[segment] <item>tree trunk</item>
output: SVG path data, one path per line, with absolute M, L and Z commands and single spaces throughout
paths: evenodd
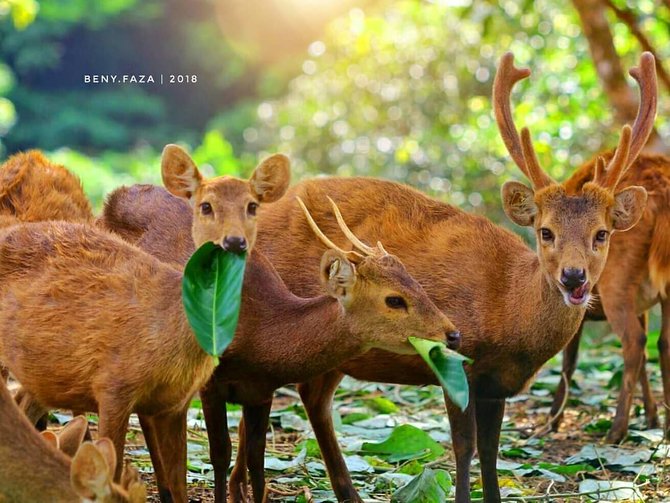
M 615 48 L 610 27 L 605 15 L 605 4 L 600 0 L 571 0 L 580 17 L 583 31 L 588 43 L 593 62 L 606 94 L 614 110 L 616 121 L 622 124 L 628 123 L 632 125 L 637 115 L 638 99 L 626 80 L 619 57 Z M 651 134 L 645 150 L 667 153 L 668 149 L 662 142 L 655 129 Z

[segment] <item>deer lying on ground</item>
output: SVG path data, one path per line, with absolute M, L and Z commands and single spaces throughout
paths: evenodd
M 650 388 L 645 367 L 646 327 L 645 311 L 660 302 L 662 309 L 662 326 L 658 343 L 666 408 L 665 435 L 670 439 L 670 384 L 670 302 L 668 298 L 670 282 L 670 158 L 656 155 L 640 155 L 629 171 L 622 176 L 619 187 L 638 185 L 646 188 L 649 198 L 645 212 L 639 223 L 629 232 L 616 235 L 612 238 L 608 260 L 598 284 L 598 301 L 589 308 L 586 319 L 607 319 L 623 343 L 624 372 L 615 419 L 607 437 L 608 442 L 618 443 L 626 437 L 631 403 L 636 383 L 639 379 L 642 389 L 648 427 L 658 427 L 657 407 Z M 561 380 L 551 410 L 555 429 L 561 423 L 561 407 L 566 397 L 567 388 L 576 367 L 577 353 L 582 327 L 563 352 L 563 372 L 566 380 Z M 581 167 L 564 185 L 570 193 L 579 193 L 587 182 L 593 180 L 596 162 L 592 161 Z M 604 157 L 609 160 L 613 154 L 608 154 Z
M 343 362 L 374 347 L 401 353 L 416 353 L 407 341 L 408 336 L 427 337 L 444 342 L 454 349 L 460 344 L 460 335 L 446 317 L 434 306 L 418 283 L 413 280 L 399 261 L 380 246 L 367 247 L 350 232 L 333 203 L 332 207 L 340 229 L 358 251 L 344 251 L 324 235 L 304 209 L 310 228 L 327 248 L 321 259 L 319 267 L 322 288 L 329 294 L 305 299 L 294 296 L 262 255 L 252 255 L 252 261 L 262 265 L 246 276 L 240 323 L 232 343 L 223 354 L 212 378 L 200 393 L 211 449 L 211 459 L 215 472 L 215 496 L 217 501 L 226 501 L 226 476 L 231 457 L 231 447 L 226 418 L 226 402 L 242 403 L 244 420 L 240 436 L 245 458 L 238 461 L 230 482 L 232 501 L 246 501 L 246 476 L 247 464 L 250 471 L 255 502 L 263 501 L 265 496 L 264 463 L 265 440 L 273 392 L 285 384 L 303 381 L 335 368 Z M 182 243 L 190 215 L 185 205 L 158 187 L 136 186 L 117 190 L 108 197 L 100 224 L 113 231 L 117 225 L 122 233 L 168 262 L 184 262 L 191 252 L 192 246 L 171 248 L 170 242 Z M 182 221 L 182 228 L 171 224 L 175 221 Z M 128 211 L 131 208 L 142 208 L 139 212 Z M 262 289 L 251 288 L 263 282 Z
M 64 222 L 41 222 L 13 226 L 0 231 L 0 359 L 12 372 L 28 394 L 42 406 L 99 412 L 99 435 L 111 439 L 121 461 L 129 413 L 137 411 L 146 439 L 163 499 L 186 502 L 186 414 L 191 396 L 206 382 L 214 368 L 214 360 L 201 349 L 191 331 L 181 303 L 181 272 L 107 232 L 89 226 Z M 191 200 L 194 210 L 192 237 L 197 245 L 212 241 L 235 251 L 253 247 L 256 237 L 255 213 L 258 205 L 279 199 L 289 184 L 288 158 L 276 154 L 262 162 L 247 181 L 226 177 L 204 180 L 187 154 L 177 146 L 167 146 L 163 153 L 162 168 L 164 183 L 175 195 Z M 167 431 L 171 434 L 152 438 L 151 431 Z M 120 480 L 121 464 L 114 472 L 114 480 Z
M 20 412 L 5 385 L 0 382 L 0 472 L 0 500 L 9 503 L 38 502 L 63 502 L 96 501 L 104 503 L 122 502 L 139 503 L 146 501 L 145 489 L 139 480 L 137 472 L 131 469 L 124 472 L 124 483 L 120 486 L 112 482 L 112 474 L 116 467 L 115 453 L 110 440 L 102 439 L 96 444 L 81 444 L 87 426 L 85 418 L 75 418 L 57 435 L 50 432 L 40 435 Z M 75 451 L 74 458 L 70 459 L 69 451 Z
M 641 102 L 634 128 L 624 127 L 617 153 L 606 167 L 600 162 L 599 175 L 578 194 L 571 194 L 543 171 L 537 161 L 527 128 L 519 136 L 513 121 L 509 102 L 512 86 L 531 72 L 514 68 L 512 54 L 505 55 L 496 76 L 494 99 L 497 123 L 511 157 L 532 184 L 532 189 L 517 182 L 507 182 L 501 190 L 505 212 L 514 223 L 535 228 L 538 251 L 532 252 L 519 237 L 479 216 L 471 215 L 397 183 L 365 178 L 327 178 L 301 182 L 289 191 L 290 196 L 260 213 L 258 248 L 266 254 L 291 291 L 303 297 L 317 295 L 321 287 L 308 272 L 319 264 L 322 248 L 314 244 L 294 196 L 300 196 L 321 229 L 330 236 L 336 232 L 326 194 L 335 200 L 355 234 L 372 243 L 380 239 L 398 256 L 432 299 L 463 332 L 462 352 L 475 360 L 469 372 L 472 400 L 464 414 L 446 399 L 457 463 L 456 488 L 457 502 L 469 502 L 469 468 L 477 441 L 486 502 L 500 501 L 496 467 L 497 452 L 505 398 L 518 393 L 549 358 L 561 350 L 579 328 L 595 285 L 605 265 L 611 234 L 631 228 L 643 213 L 647 196 L 643 187 L 619 187 L 619 179 L 639 154 L 652 128 L 656 107 L 656 84 L 653 56 L 644 53 L 640 68 L 631 72 L 641 86 Z M 340 501 L 361 501 L 351 481 L 335 437 L 330 410 L 333 393 L 345 373 L 364 380 L 410 384 L 437 384 L 433 374 L 418 356 L 398 355 L 372 350 L 326 374 L 298 386 L 322 452 L 335 493 Z M 226 446 L 211 444 L 211 449 L 226 450 Z M 244 463 L 245 453 L 240 453 L 238 463 Z M 233 471 L 241 473 L 243 465 Z

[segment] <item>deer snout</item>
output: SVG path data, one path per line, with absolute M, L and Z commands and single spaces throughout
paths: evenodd
M 584 269 L 574 268 L 564 268 L 561 273 L 561 283 L 567 290 L 572 291 L 580 287 L 586 283 L 586 272 Z
M 446 344 L 449 349 L 456 350 L 460 349 L 461 341 L 461 334 L 459 330 L 454 330 L 446 333 Z
M 223 241 L 222 248 L 227 251 L 240 254 L 247 250 L 248 246 L 246 239 L 244 237 L 232 236 L 226 236 Z

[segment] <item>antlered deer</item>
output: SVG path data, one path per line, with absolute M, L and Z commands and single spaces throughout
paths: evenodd
M 147 442 L 164 498 L 186 501 L 186 413 L 191 395 L 208 379 L 214 368 L 213 360 L 200 348 L 187 322 L 181 300 L 181 272 L 107 232 L 85 225 L 63 222 L 42 222 L 11 226 L 0 231 L 0 361 L 6 364 L 32 398 L 43 406 L 99 412 L 99 434 L 113 440 L 117 459 L 122 459 L 128 416 L 135 410 L 143 427 L 150 431 L 170 431 L 170 435 L 157 438 L 147 435 Z M 165 184 L 174 194 L 190 199 L 194 207 L 192 234 L 197 245 L 210 241 L 238 250 L 252 247 L 256 238 L 255 212 L 258 204 L 279 199 L 288 186 L 289 170 L 287 157 L 275 155 L 260 163 L 248 181 L 226 177 L 204 180 L 186 152 L 175 146 L 167 146 L 163 154 L 162 171 Z M 121 464 L 115 469 L 115 481 L 121 476 Z
M 644 312 L 659 302 L 662 308 L 662 326 L 658 344 L 662 374 L 665 404 L 670 404 L 670 304 L 668 288 L 670 279 L 670 157 L 642 154 L 622 177 L 619 187 L 639 185 L 646 188 L 649 198 L 645 212 L 639 223 L 630 231 L 612 236 L 608 260 L 598 284 L 598 295 L 588 310 L 586 319 L 607 319 L 623 342 L 624 372 L 615 419 L 606 439 L 611 442 L 619 442 L 626 437 L 632 397 L 638 378 L 642 388 L 648 426 L 654 427 L 658 425 L 657 408 L 648 381 L 645 367 L 646 323 Z M 552 418 L 558 414 L 564 401 L 567 388 L 576 366 L 577 353 L 581 332 L 581 328 L 563 352 L 563 371 L 566 379 L 561 381 L 552 406 Z M 577 194 L 587 182 L 593 180 L 596 162 L 591 161 L 580 168 L 565 184 L 567 191 Z M 670 436 L 670 413 L 666 413 L 665 434 Z M 561 417 L 556 417 L 554 426 L 558 427 Z M 613 154 L 606 154 L 605 158 L 609 160 Z
M 98 501 L 102 503 L 126 502 L 139 503 L 146 501 L 145 491 L 134 469 L 124 472 L 124 483 L 120 486 L 112 482 L 112 475 L 116 467 L 115 453 L 108 439 L 103 439 L 97 444 L 80 444 L 86 429 L 86 421 L 76 417 L 58 436 L 49 432 L 46 436 L 41 436 L 21 413 L 4 384 L 0 383 L 0 466 L 0 501 L 11 503 L 42 501 L 61 502 Z M 67 455 L 71 449 L 76 451 L 73 460 Z M 60 452 L 57 448 L 59 444 L 63 447 Z
M 311 235 L 313 230 L 327 249 L 318 266 L 322 286 L 313 298 L 299 298 L 292 294 L 263 255 L 252 255 L 252 261 L 259 265 L 245 277 L 242 307 L 238 329 L 232 343 L 220 358 L 220 363 L 201 395 L 211 448 L 211 458 L 215 471 L 216 501 L 226 502 L 226 476 L 232 455 L 226 417 L 226 401 L 242 403 L 245 428 L 239 432 L 245 459 L 239 459 L 230 481 L 232 501 L 246 501 L 247 465 L 250 471 L 255 502 L 263 501 L 265 495 L 264 464 L 265 437 L 274 390 L 288 383 L 303 381 L 335 368 L 345 361 L 374 347 L 401 353 L 415 353 L 407 341 L 408 336 L 432 338 L 455 348 L 460 342 L 460 335 L 451 323 L 435 306 L 418 283 L 411 278 L 401 263 L 380 246 L 370 247 L 360 242 L 350 231 L 333 205 L 339 228 L 358 251 L 344 251 L 322 233 L 305 210 L 309 227 L 304 230 Z M 158 187 L 137 186 L 116 190 L 108 199 L 101 221 L 108 228 L 135 229 L 127 235 L 145 249 L 157 254 L 169 262 L 184 262 L 193 246 L 172 249 L 169 244 L 173 242 L 182 243 L 190 216 L 184 205 Z M 183 222 L 181 229 L 171 223 L 176 220 Z M 318 295 L 324 288 L 328 295 Z M 130 208 L 141 209 L 136 214 Z M 262 283 L 262 288 L 251 288 Z

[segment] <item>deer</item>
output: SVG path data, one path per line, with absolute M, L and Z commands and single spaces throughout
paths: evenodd
M 330 203 L 338 228 L 355 249 L 347 250 L 338 246 L 319 229 L 304 205 L 298 200 L 309 226 L 306 232 L 316 236 L 325 248 L 318 266 L 321 288 L 313 298 L 300 298 L 291 293 L 269 262 L 258 251 L 251 254 L 252 259 L 265 266 L 245 279 L 245 287 L 264 280 L 263 289 L 244 288 L 239 326 L 231 344 L 222 355 L 211 379 L 200 392 L 215 475 L 215 500 L 226 502 L 226 477 L 232 454 L 226 416 L 226 402 L 242 403 L 243 421 L 239 436 L 244 460 L 239 456 L 230 480 L 231 500 L 237 502 L 247 501 L 247 467 L 251 478 L 254 502 L 265 501 L 264 457 L 265 439 L 274 390 L 284 385 L 303 381 L 335 368 L 345 361 L 374 347 L 405 354 L 415 354 L 407 339 L 411 336 L 430 338 L 457 349 L 460 343 L 460 333 L 428 297 L 420 285 L 409 275 L 400 261 L 386 251 L 380 243 L 373 247 L 365 245 L 351 232 L 335 204 Z M 107 199 L 100 222 L 105 228 L 119 233 L 166 262 L 183 264 L 192 251 L 193 245 L 171 247 L 165 243 L 184 243 L 190 215 L 187 207 L 160 187 L 140 185 L 117 189 Z
M 110 438 L 118 460 L 122 459 L 127 425 L 131 412 L 137 413 L 145 435 L 163 500 L 186 501 L 186 414 L 192 395 L 207 381 L 215 367 L 214 359 L 201 350 L 188 324 L 181 299 L 182 272 L 106 231 L 81 223 L 52 221 L 23 223 L 0 230 L 0 360 L 13 373 L 31 399 L 44 407 L 99 412 L 99 436 Z M 256 240 L 256 211 L 259 205 L 276 201 L 289 186 L 289 159 L 277 153 L 261 162 L 247 181 L 227 176 L 205 180 L 188 154 L 177 145 L 168 145 L 163 152 L 161 166 L 164 185 L 174 194 L 190 201 L 193 213 L 192 238 L 198 246 L 211 241 L 234 253 L 252 248 Z M 123 466 L 116 464 L 112 479 L 119 482 Z M 151 431 L 170 431 L 170 435 L 152 437 Z
M 662 308 L 662 326 L 658 343 L 666 411 L 670 402 L 670 304 L 668 300 L 668 286 L 670 282 L 670 242 L 668 238 L 670 231 L 670 158 L 661 155 L 641 154 L 628 171 L 621 177 L 620 186 L 642 186 L 647 190 L 649 197 L 645 212 L 639 223 L 631 230 L 612 237 L 608 259 L 598 284 L 598 295 L 587 312 L 586 320 L 609 320 L 613 330 L 622 339 L 624 366 L 624 375 L 613 425 L 607 435 L 607 442 L 619 443 L 626 437 L 631 404 L 636 383 L 639 379 L 642 390 L 647 426 L 654 428 L 659 424 L 657 408 L 649 383 L 645 367 L 646 357 L 645 351 L 647 326 L 645 312 L 659 302 Z M 552 425 L 555 431 L 560 424 L 564 405 L 567 399 L 568 386 L 576 367 L 578 349 L 581 333 L 581 327 L 563 352 L 562 372 L 563 376 L 555 395 L 550 414 L 553 420 Z M 586 184 L 594 179 L 597 160 L 593 160 L 580 167 L 566 183 L 567 191 L 578 194 Z M 670 414 L 666 413 L 665 436 L 670 439 Z M 607 162 L 613 156 L 612 152 L 602 155 Z
M 31 222 L 49 220 L 64 220 L 83 223 L 90 223 L 94 220 L 90 203 L 83 191 L 80 180 L 63 166 L 50 162 L 40 151 L 32 150 L 13 155 L 0 166 L 0 228 L 19 222 Z
M 57 434 L 50 431 L 39 434 L 18 408 L 6 386 L 0 382 L 0 436 L 3 440 L 0 444 L 0 500 L 10 502 L 45 501 L 62 502 L 99 501 L 103 503 L 141 503 L 147 500 L 145 490 L 136 471 L 126 468 L 122 485 L 113 483 L 111 475 L 116 467 L 115 451 L 109 439 L 101 439 L 95 443 L 81 443 L 87 427 L 86 419 L 81 416 L 73 419 Z
M 653 126 L 656 110 L 656 78 L 652 54 L 642 54 L 639 67 L 630 71 L 640 88 L 641 100 L 634 126 L 624 126 L 615 155 L 608 162 L 598 161 L 597 176 L 576 195 L 549 177 L 539 164 L 528 129 L 517 130 L 511 112 L 511 90 L 517 82 L 531 75 L 528 69 L 516 69 L 511 52 L 502 57 L 494 83 L 494 110 L 499 131 L 509 154 L 532 187 L 510 180 L 502 186 L 501 196 L 506 215 L 517 225 L 532 227 L 537 238 L 536 250 L 530 249 L 520 237 L 481 216 L 470 214 L 398 183 L 371 178 L 321 178 L 303 181 L 292 187 L 281 201 L 259 212 L 259 238 L 256 247 L 267 256 L 290 290 L 303 298 L 318 294 L 320 286 L 307 272 L 319 263 L 322 249 L 308 239 L 308 225 L 295 198 L 300 197 L 320 229 L 327 235 L 334 235 L 333 210 L 325 201 L 330 196 L 340 209 L 352 232 L 362 240 L 373 243 L 381 240 L 393 252 L 462 334 L 461 352 L 475 361 L 468 369 L 471 397 L 469 408 L 462 412 L 445 397 L 456 461 L 456 501 L 469 503 L 469 468 L 477 445 L 480 461 L 485 501 L 500 502 L 496 462 L 505 399 L 522 391 L 545 362 L 565 346 L 580 327 L 597 282 L 605 266 L 611 236 L 631 229 L 643 215 L 647 197 L 643 186 L 619 187 L 620 179 L 640 153 Z M 397 355 L 373 349 L 333 370 L 297 386 L 318 441 L 338 501 L 362 502 L 348 473 L 335 436 L 330 410 L 335 389 L 344 375 L 370 381 L 421 385 L 438 383 L 419 356 Z M 240 451 L 237 464 L 243 464 L 246 454 Z M 347 244 L 333 240 L 342 249 Z M 211 449 L 226 449 L 213 443 Z M 232 473 L 243 471 L 237 465 Z

